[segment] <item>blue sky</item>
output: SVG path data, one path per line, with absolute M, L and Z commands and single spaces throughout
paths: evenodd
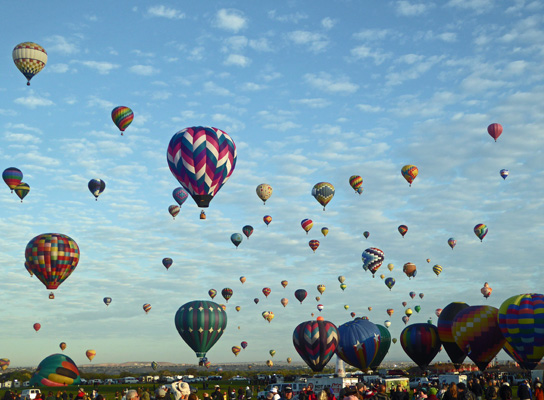
M 112 3 L 13 2 L 4 7 L 0 91 L 0 168 L 19 167 L 32 190 L 22 205 L 6 186 L 0 193 L 1 238 L 2 357 L 10 358 L 13 365 L 35 365 L 66 341 L 66 353 L 79 364 L 87 363 L 85 349 L 98 351 L 93 363 L 135 361 L 198 362 L 173 325 L 176 310 L 187 301 L 207 298 L 208 289 L 233 288 L 227 331 L 208 355 L 212 362 L 267 361 L 269 349 L 276 349 L 275 360 L 298 359 L 291 340 L 293 328 L 316 312 L 317 284 L 325 284 L 323 317 L 338 325 L 348 321 L 352 311 L 379 324 L 390 318 L 392 335 L 398 337 L 404 326 L 402 301 L 423 307 L 409 322 L 423 322 L 452 301 L 496 306 L 514 294 L 541 291 L 542 242 L 544 238 L 542 150 L 543 56 L 543 2 L 474 0 L 401 1 L 234 2 L 200 2 L 120 1 Z M 212 201 L 205 221 L 199 220 L 199 211 L 190 198 L 174 222 L 167 211 L 177 184 L 166 163 L 166 149 L 172 135 L 187 126 L 214 126 L 227 132 L 237 145 L 238 160 L 231 178 Z M 46 288 L 24 269 L 24 249 L 29 240 L 45 231 L 69 234 L 81 247 L 81 264 L 48 301 Z M 23 41 L 35 41 L 48 51 L 48 65 L 27 85 L 11 59 L 12 47 Z M 361 253 L 370 246 L 385 251 L 385 263 L 378 272 L 397 279 L 393 291 L 361 268 Z M 133 108 L 135 120 L 122 137 L 110 119 L 111 110 L 120 104 Z M 325 213 L 310 194 L 314 183 L 330 181 L 337 190 Z M 229 236 L 250 223 L 256 230 L 235 250 Z M 420 173 L 411 188 L 399 174 L 405 164 L 417 164 Z M 97 202 L 88 191 L 87 181 L 102 178 L 108 186 Z M 265 206 L 254 194 L 259 183 L 269 183 L 275 191 Z M 364 194 L 356 195 L 347 181 L 351 175 L 362 175 Z M 496 144 L 485 129 L 495 121 L 505 128 Z M 474 225 L 485 222 L 490 232 L 481 244 L 473 233 Z M 401 271 L 407 261 L 418 266 L 418 276 L 410 281 Z M 398 342 L 385 360 L 407 360 Z M 245 339 L 249 346 L 235 358 L 229 349 Z M 487 302 L 479 292 L 486 280 L 494 290 Z M 293 296 L 298 287 L 310 294 L 301 306 Z M 315 226 L 306 236 L 299 222 L 309 217 Z M 322 242 L 315 255 L 307 245 L 312 238 Z M 260 315 L 271 310 L 277 315 L 269 325 Z M 161 264 L 163 256 L 175 261 L 168 272 Z M 347 289 L 342 293 L 336 276 L 345 275 Z M 396 229 L 401 223 L 410 228 L 403 239 Z M 444 272 L 437 278 L 430 268 L 441 264 Z M 446 243 L 451 236 L 459 242 L 453 252 Z M 425 293 L 425 298 L 410 300 L 408 292 Z M 267 213 L 274 219 L 268 228 L 261 219 Z M 261 293 L 263 286 L 273 289 L 267 300 Z M 498 174 L 504 167 L 511 173 L 505 181 Z M 101 300 L 107 295 L 114 299 L 107 309 Z M 325 225 L 331 230 L 325 239 L 319 231 Z M 283 296 L 291 301 L 285 309 L 279 303 Z M 143 313 L 142 304 L 151 303 L 150 314 Z M 35 321 L 43 326 L 37 334 L 31 327 Z M 386 316 L 387 307 L 396 310 L 392 318 Z M 285 290 L 279 284 L 284 278 L 290 282 Z M 396 265 L 391 274 L 385 269 L 388 263 Z M 436 359 L 448 360 L 444 351 Z

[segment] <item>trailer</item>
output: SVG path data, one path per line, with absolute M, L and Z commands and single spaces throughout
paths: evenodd
M 341 389 L 347 386 L 353 386 L 357 384 L 359 380 L 355 378 L 330 377 L 332 378 L 308 378 L 307 381 L 306 386 L 313 384 L 313 392 L 317 393 L 326 388 L 331 388 L 336 398 L 338 398 Z

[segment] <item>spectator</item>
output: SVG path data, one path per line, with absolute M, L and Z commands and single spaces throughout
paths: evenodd
M 456 384 L 452 382 L 449 387 L 447 391 L 445 392 L 443 397 L 442 400 L 456 400 L 458 399 L 458 395 L 457 386 Z
M 349 386 L 351 387 L 347 387 L 344 392 L 344 397 L 341 399 L 339 400 L 359 400 L 358 395 L 358 390 L 356 386 Z
M 461 382 L 457 385 L 458 393 L 458 400 L 476 400 L 476 397 L 473 392 L 470 391 L 467 387 L 465 383 Z
M 377 389 L 377 393 L 375 397 L 376 399 L 377 400 L 389 400 L 389 397 L 386 392 L 386 386 L 383 384 L 379 384 Z
M 211 396 L 211 400 L 224 400 L 223 393 L 222 395 L 221 389 L 219 385 L 215 385 L 215 389 Z
M 544 400 L 544 393 L 541 382 L 537 381 L 535 384 L 534 399 L 535 400 Z
M 504 382 L 499 389 L 499 398 L 502 400 L 511 400 L 512 398 L 512 391 L 509 384 L 506 382 Z

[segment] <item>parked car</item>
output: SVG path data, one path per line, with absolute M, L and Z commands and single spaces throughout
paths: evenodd
M 430 381 L 425 377 L 417 377 L 415 378 L 410 378 L 409 383 L 410 389 L 414 389 L 416 388 L 430 385 Z
M 21 400 L 34 400 L 39 392 L 41 394 L 41 389 L 24 389 L 21 393 Z

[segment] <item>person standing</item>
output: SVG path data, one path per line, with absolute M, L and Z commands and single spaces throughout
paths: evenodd
M 527 380 L 524 380 L 518 387 L 517 394 L 520 400 L 531 400 L 531 391 L 528 384 Z

